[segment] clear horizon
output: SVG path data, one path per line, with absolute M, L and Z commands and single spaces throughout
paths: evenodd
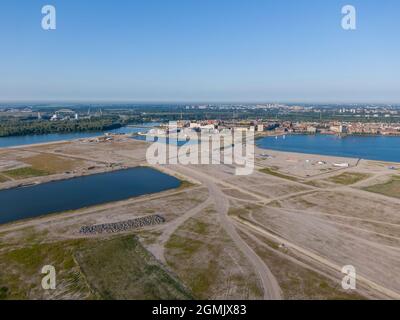
M 398 40 L 400 3 L 396 0 L 362 0 L 321 2 L 317 0 L 302 1 L 286 0 L 237 0 L 203 1 L 191 0 L 103 1 L 96 4 L 74 0 L 66 1 L 55 0 L 48 3 L 54 5 L 57 11 L 57 30 L 44 31 L 41 27 L 43 1 L 4 0 L 0 6 L 0 32 L 2 43 L 0 66 L 0 100 L 4 103 L 62 102 L 73 103 L 261 103 L 376 104 L 400 104 L 399 56 L 400 46 Z M 357 13 L 357 30 L 347 32 L 341 28 L 341 8 L 348 3 L 356 7 Z
M 117 100 L 104 100 L 89 99 L 85 100 L 20 100 L 0 101 L 0 106 L 7 104 L 73 104 L 114 104 L 118 105 L 129 104 L 137 105 L 144 104 L 154 104 L 161 105 L 165 104 L 180 105 L 188 104 L 195 105 L 202 105 L 206 104 L 210 105 L 217 104 L 244 104 L 242 105 L 251 104 L 281 104 L 283 105 L 288 104 L 293 105 L 297 104 L 302 105 L 369 105 L 367 104 L 376 105 L 381 105 L 385 106 L 387 105 L 400 106 L 400 102 L 395 102 L 363 101 L 311 101 L 301 101 L 297 100 L 289 101 L 233 101 L 183 101 L 173 100 L 169 101 L 163 100 L 157 101 Z

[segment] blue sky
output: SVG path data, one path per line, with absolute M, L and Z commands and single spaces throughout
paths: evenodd
M 0 101 L 21 100 L 166 101 L 211 101 L 364 102 L 400 102 L 400 40 L 400 0 L 189 0 L 45 0 L 0 0 Z M 41 27 L 41 7 L 47 4 L 53 4 L 57 10 L 57 31 L 44 31 Z M 347 4 L 353 4 L 357 10 L 357 31 L 346 31 L 341 28 L 341 7 Z

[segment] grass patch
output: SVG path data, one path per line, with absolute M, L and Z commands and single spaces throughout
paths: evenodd
M 25 168 L 20 168 L 12 170 L 6 171 L 5 170 L 4 174 L 11 178 L 16 179 L 22 179 L 34 177 L 51 175 L 50 174 L 50 172 L 49 172 L 31 167 L 23 167 Z
M 208 226 L 207 224 L 203 222 L 198 220 L 196 223 L 191 226 L 191 232 L 198 233 L 196 234 L 203 235 L 207 235 L 208 233 Z
M 155 259 L 152 255 L 145 250 L 137 239 L 132 236 L 126 236 L 105 240 L 92 239 L 88 240 L 72 240 L 49 243 L 44 243 L 40 232 L 35 239 L 32 230 L 27 230 L 26 236 L 32 239 L 32 242 L 24 241 L 20 243 L 31 243 L 24 248 L 17 244 L 10 244 L 4 247 L 0 253 L 0 300 L 8 299 L 13 300 L 82 299 L 190 299 L 191 295 L 182 284 L 165 270 Z M 41 284 L 42 279 L 41 268 L 46 265 L 51 265 L 55 267 L 57 285 L 55 290 L 43 290 Z
M 0 183 L 2 183 L 10 180 L 6 177 L 0 174 Z
M 180 186 L 176 189 L 181 190 L 186 189 L 192 187 L 196 185 L 186 180 L 181 180 L 181 182 Z
M 51 154 L 40 154 L 27 158 L 23 159 L 24 162 L 30 165 L 35 169 L 44 171 L 52 174 L 65 172 L 66 171 L 70 171 L 74 169 L 83 162 L 81 160 L 69 159 L 59 156 Z
M 251 268 L 246 264 L 247 260 L 244 257 L 240 258 L 231 251 L 236 249 L 220 226 L 207 219 L 209 219 L 217 214 L 209 212 L 206 217 L 196 218 L 191 218 L 172 235 L 165 247 L 165 255 L 167 263 L 179 276 L 191 290 L 196 299 L 217 299 L 230 297 L 248 299 L 253 299 L 262 296 L 262 290 L 259 285 L 258 280 Z M 239 264 L 242 268 L 236 268 Z
M 381 194 L 387 196 L 396 198 L 400 198 L 400 176 L 393 176 L 388 182 L 380 184 L 378 184 L 363 188 L 363 190 L 375 193 Z
M 311 208 L 316 206 L 317 205 L 301 197 L 298 197 L 293 199 L 296 205 L 300 206 L 301 208 L 306 209 Z
M 318 188 L 323 188 L 329 186 L 329 184 L 320 180 L 310 180 L 312 181 L 308 181 L 304 182 L 304 184 L 310 186 Z
M 166 300 L 178 300 L 191 299 L 192 297 L 185 287 L 174 277 L 166 271 L 148 251 L 144 249 L 138 240 L 132 236 L 127 236 L 101 242 L 84 250 L 77 252 L 76 258 L 91 287 L 101 298 L 110 300 L 115 299 Z
M 270 208 L 271 207 L 280 208 L 282 208 L 282 205 L 280 201 L 275 200 L 269 203 Z
M 73 253 L 74 250 L 85 244 L 83 240 L 72 240 L 53 243 L 40 243 L 37 241 L 33 241 L 34 244 L 21 248 L 11 249 L 0 254 L 0 299 L 24 300 L 39 299 L 51 299 L 92 298 L 91 293 L 79 271 L 78 265 L 74 262 Z M 56 290 L 46 291 L 42 289 L 41 282 L 44 275 L 41 274 L 41 268 L 46 265 L 51 265 L 55 267 L 57 285 Z
M 0 300 L 5 300 L 7 298 L 9 289 L 7 288 L 9 287 L 2 286 L 4 287 L 0 287 Z
M 353 172 L 345 172 L 341 174 L 327 179 L 327 181 L 333 182 L 337 184 L 346 185 L 351 185 L 370 177 L 370 175 L 368 174 Z
M 258 205 L 250 204 L 245 205 L 240 207 L 231 207 L 228 212 L 229 217 L 230 216 L 237 217 L 246 217 L 247 215 L 260 209 L 261 207 Z M 270 203 L 270 204 L 274 202 L 274 201 Z
M 274 176 L 285 179 L 293 181 L 298 181 L 298 179 L 292 176 L 286 175 L 278 172 L 270 168 L 263 168 L 265 169 L 260 169 L 259 171 L 265 174 L 273 175 Z
M 187 238 L 176 235 L 173 235 L 167 243 L 166 248 L 169 253 L 174 252 L 174 259 L 172 260 L 167 258 L 169 264 L 175 269 L 179 270 L 183 278 L 191 289 L 196 298 L 205 299 L 209 298 L 208 294 L 212 291 L 212 287 L 215 283 L 219 275 L 218 266 L 216 259 L 217 253 L 215 247 L 208 246 L 201 242 L 191 239 L 189 242 Z M 199 262 L 198 265 L 192 267 L 189 273 L 187 271 L 181 264 L 182 261 L 191 261 L 196 260 L 198 254 L 204 251 L 207 251 L 207 255 L 214 255 L 215 259 L 210 259 L 210 257 L 204 258 L 206 261 Z
M 71 171 L 83 162 L 80 160 L 76 160 L 68 159 L 58 156 L 50 154 L 41 154 L 23 159 L 23 162 L 30 166 L 6 171 L 2 173 L 7 177 L 19 180 L 28 178 L 44 176 Z M 1 174 L 0 177 L 1 180 Z
M 201 247 L 204 244 L 200 241 L 192 240 L 189 243 L 186 238 L 176 235 L 172 235 L 166 245 L 166 249 L 172 249 L 179 250 L 179 256 L 183 258 L 183 257 L 188 258 L 195 254 Z

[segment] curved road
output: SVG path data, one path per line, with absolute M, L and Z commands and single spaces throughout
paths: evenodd
M 247 244 L 239 235 L 232 221 L 228 216 L 229 206 L 229 202 L 225 195 L 217 185 L 212 177 L 192 169 L 189 166 L 175 165 L 173 166 L 179 170 L 175 172 L 184 174 L 201 182 L 208 188 L 210 196 L 214 203 L 216 210 L 219 214 L 221 225 L 236 245 L 253 265 L 258 276 L 261 281 L 264 292 L 264 299 L 269 300 L 282 300 L 282 292 L 276 279 L 268 267 L 264 262 Z M 174 169 L 169 166 L 169 169 Z

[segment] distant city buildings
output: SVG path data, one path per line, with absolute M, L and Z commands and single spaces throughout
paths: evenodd
M 162 122 L 178 118 L 178 128 L 189 128 L 201 132 L 212 132 L 237 128 L 251 131 L 258 135 L 295 133 L 308 134 L 365 135 L 400 135 L 400 105 L 349 104 L 345 105 L 258 103 L 256 104 L 200 104 L 171 106 L 173 113 L 165 111 L 163 107 L 159 110 L 153 112 L 153 108 L 143 109 L 132 117 L 132 109 L 126 107 L 115 109 L 101 106 L 75 107 L 62 107 L 52 106 L 51 108 L 26 106 L 0 106 L 0 115 L 6 119 L 19 118 L 24 121 L 38 120 L 43 121 L 75 121 L 93 118 L 100 118 L 104 116 L 117 118 L 120 122 L 129 123 L 131 118 L 140 119 L 147 118 L 158 122 Z M 197 120 L 189 120 L 188 117 L 192 117 Z M 214 120 L 213 117 L 221 117 Z

